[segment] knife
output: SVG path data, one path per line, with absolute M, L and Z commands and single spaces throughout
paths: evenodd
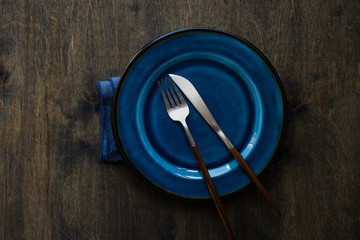
M 236 149 L 217 123 L 215 119 L 200 95 L 190 81 L 183 77 L 178 75 L 173 74 L 169 74 L 170 77 L 180 89 L 206 121 L 217 134 L 218 135 L 235 158 L 241 167 L 255 184 L 270 205 L 276 212 L 280 216 L 282 216 L 282 213 L 260 182 L 257 177 L 248 165 L 244 159 L 241 155 Z

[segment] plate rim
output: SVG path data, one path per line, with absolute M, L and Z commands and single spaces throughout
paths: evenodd
M 119 133 L 117 113 L 118 107 L 118 100 L 124 81 L 134 65 L 148 49 L 174 36 L 187 33 L 206 32 L 220 34 L 231 37 L 243 43 L 252 50 L 262 59 L 273 75 L 278 85 L 282 101 L 282 107 L 283 115 L 279 139 L 278 139 L 276 147 L 272 155 L 266 164 L 256 176 L 260 176 L 271 163 L 278 154 L 281 144 L 282 146 L 287 120 L 287 101 L 283 86 L 279 75 L 274 67 L 265 55 L 260 50 L 247 40 L 235 34 L 226 31 L 213 28 L 194 27 L 192 28 L 185 28 L 176 30 L 162 35 L 154 39 L 141 48 L 128 63 L 120 77 L 120 79 L 115 92 L 112 104 L 111 121 L 114 138 L 120 154 L 124 161 L 138 174 L 136 174 L 143 182 L 159 192 L 178 199 L 193 200 L 206 200 L 211 199 L 211 196 L 205 197 L 191 197 L 178 194 L 171 192 L 148 179 L 135 165 L 127 154 L 123 146 Z M 252 182 L 250 180 L 249 182 L 237 190 L 227 193 L 221 195 L 221 197 L 225 196 L 229 196 L 236 193 L 245 188 Z

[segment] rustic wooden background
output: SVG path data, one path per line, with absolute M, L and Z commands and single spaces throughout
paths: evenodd
M 226 239 L 226 232 L 211 202 L 190 202 L 173 199 L 158 193 L 143 183 L 126 164 L 107 164 L 99 162 L 100 140 L 99 112 L 96 80 L 120 75 L 134 54 L 149 41 L 172 30 L 189 27 L 210 27 L 232 32 L 250 41 L 266 55 L 280 74 L 289 104 L 288 125 L 285 138 L 279 154 L 269 169 L 260 179 L 283 211 L 284 215 L 281 219 L 268 207 L 253 185 L 240 192 L 222 200 L 238 239 L 360 239 L 360 66 L 360 0 L 261 1 L 225 0 L 221 1 L 191 0 L 136 0 L 72 1 L 42 0 L 0 0 L 0 239 Z

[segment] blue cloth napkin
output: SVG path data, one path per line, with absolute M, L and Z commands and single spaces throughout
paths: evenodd
M 121 77 L 113 77 L 103 81 L 97 81 L 99 96 L 100 119 L 101 125 L 101 145 L 100 160 L 107 162 L 120 162 L 123 160 L 121 156 L 117 147 L 113 133 L 112 126 L 112 121 L 111 117 L 112 109 L 113 98 L 116 90 L 116 87 Z

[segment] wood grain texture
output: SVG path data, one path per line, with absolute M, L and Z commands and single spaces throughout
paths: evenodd
M 136 52 L 152 39 L 173 30 L 188 27 L 211 27 L 232 32 L 250 41 L 266 55 L 280 74 L 289 103 L 288 126 L 282 148 L 269 170 L 259 178 L 284 213 L 280 219 L 264 202 L 254 185 L 222 201 L 238 239 L 360 239 L 360 167 L 359 163 L 360 119 L 360 2 L 356 0 L 262 1 L 225 0 L 221 1 L 189 0 L 180 1 L 174 0 L 161 1 L 129 0 L 111 1 L 0 0 L 0 239 L 222 239 L 227 234 L 211 202 L 186 202 L 170 198 L 150 189 L 124 164 L 105 164 L 98 161 L 100 146 L 100 130 L 96 80 L 119 75 Z

